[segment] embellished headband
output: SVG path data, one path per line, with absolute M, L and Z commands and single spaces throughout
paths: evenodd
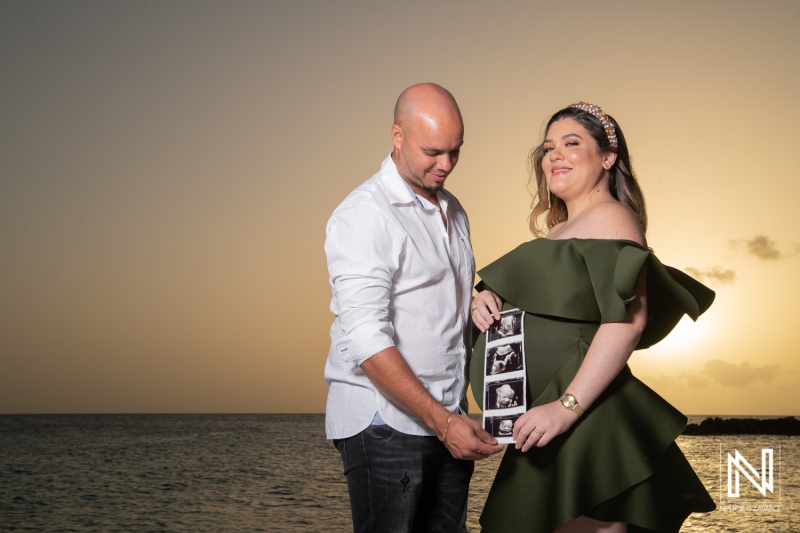
M 614 147 L 618 147 L 618 140 L 617 140 L 615 128 L 608 117 L 599 106 L 598 106 L 584 102 L 580 102 L 575 104 L 570 105 L 569 108 L 576 108 L 594 116 L 600 121 L 608 137 L 610 145 Z

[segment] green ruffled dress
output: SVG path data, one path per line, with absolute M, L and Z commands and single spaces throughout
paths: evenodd
M 485 533 L 551 533 L 557 525 L 582 516 L 610 522 L 628 522 L 628 532 L 677 532 L 689 513 L 715 510 L 715 504 L 674 441 L 686 426 L 687 418 L 631 374 L 627 365 L 595 402 L 571 428 L 545 446 L 523 453 L 508 445 L 479 521 Z M 632 241 L 581 239 L 553 240 L 538 239 L 522 245 L 480 271 L 479 290 L 490 289 L 504 300 L 504 309 L 524 309 L 525 350 L 529 408 L 559 399 L 576 373 L 600 324 L 624 320 L 642 267 L 647 266 L 648 323 L 637 348 L 647 348 L 664 338 L 685 313 L 695 320 L 713 303 L 714 292 L 680 271 L 662 264 L 653 254 Z M 469 374 L 477 403 L 481 405 L 485 335 L 478 337 Z

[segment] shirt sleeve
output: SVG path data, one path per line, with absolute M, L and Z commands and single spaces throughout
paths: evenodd
M 406 234 L 393 219 L 372 203 L 359 203 L 337 209 L 328 223 L 325 249 L 334 302 L 333 310 L 337 315 L 337 323 L 341 330 L 341 336 L 335 343 L 334 349 L 344 361 L 360 364 L 373 355 L 396 344 L 393 339 L 394 329 L 390 320 L 389 306 L 393 277 L 398 268 L 406 239 Z

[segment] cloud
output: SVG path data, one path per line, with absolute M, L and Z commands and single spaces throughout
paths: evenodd
M 689 388 L 692 389 L 700 389 L 705 388 L 711 385 L 712 381 L 706 376 L 704 372 L 683 372 L 677 376 L 679 380 Z
M 757 258 L 769 261 L 784 259 L 796 255 L 800 250 L 800 245 L 796 244 L 786 245 L 782 251 L 778 243 L 765 235 L 758 235 L 748 240 L 733 240 L 729 241 L 730 247 L 743 254 L 753 256 Z
M 650 387 L 656 390 L 662 390 L 676 388 L 685 388 L 685 382 L 681 381 L 679 376 L 671 376 L 664 374 L 659 375 L 654 375 L 640 376 L 641 379 Z
M 698 280 L 713 284 L 729 284 L 735 282 L 736 275 L 734 270 L 724 268 L 719 266 L 706 269 L 701 269 L 690 267 L 686 267 L 684 270 Z
M 704 389 L 713 386 L 740 388 L 746 387 L 760 381 L 766 383 L 770 382 L 784 374 L 795 374 L 797 371 L 774 364 L 757 366 L 746 362 L 738 364 L 732 364 L 722 360 L 717 359 L 706 362 L 702 369 L 671 375 L 648 376 L 642 380 L 657 389 L 664 389 L 673 388 L 693 390 Z
M 781 367 L 777 364 L 758 366 L 754 366 L 747 362 L 744 362 L 738 365 L 728 363 L 717 359 L 708 361 L 704 367 L 704 374 L 708 376 L 719 384 L 726 387 L 744 387 L 758 381 L 770 382 L 774 378 L 781 372 Z

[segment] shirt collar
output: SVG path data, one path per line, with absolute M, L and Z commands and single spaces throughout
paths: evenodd
M 381 178 L 386 188 L 386 191 L 392 204 L 406 204 L 415 203 L 422 208 L 431 209 L 437 208 L 432 203 L 425 199 L 417 196 L 406 181 L 400 174 L 392 158 L 390 153 L 383 162 L 381 166 Z M 449 194 L 446 190 L 443 189 L 437 193 L 441 207 L 446 212 Z
M 423 199 L 419 198 L 413 190 L 405 179 L 402 179 L 403 184 L 405 185 L 408 190 L 409 193 L 413 198 L 416 204 L 420 207 L 425 207 L 422 202 Z M 430 203 L 428 202 L 426 201 L 426 203 Z

